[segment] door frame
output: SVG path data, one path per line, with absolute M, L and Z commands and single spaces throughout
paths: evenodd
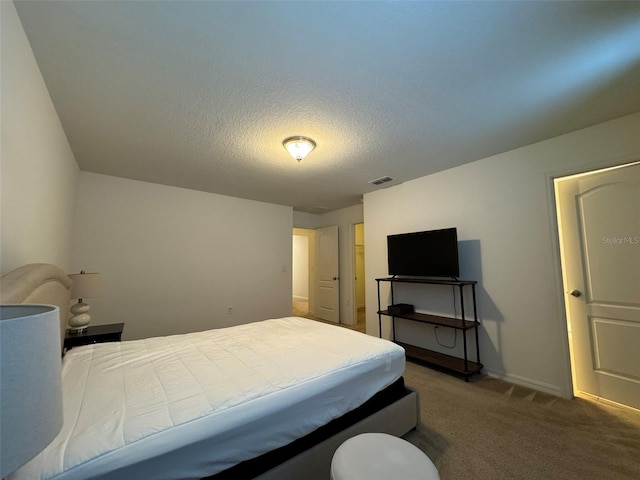
M 563 319 L 563 342 L 565 346 L 564 353 L 564 371 L 565 381 L 563 382 L 562 395 L 568 398 L 578 397 L 592 400 L 596 399 L 602 402 L 625 408 L 632 408 L 601 398 L 597 398 L 577 391 L 575 380 L 573 358 L 570 342 L 571 319 L 566 308 L 564 286 L 564 274 L 561 256 L 561 241 L 558 222 L 558 209 L 555 188 L 555 180 L 576 175 L 593 173 L 604 170 L 624 167 L 640 162 L 637 155 L 610 161 L 599 165 L 581 166 L 547 173 L 545 177 L 547 193 L 550 231 L 553 244 L 553 261 L 556 266 L 555 273 L 555 281 L 557 288 L 556 300 Z

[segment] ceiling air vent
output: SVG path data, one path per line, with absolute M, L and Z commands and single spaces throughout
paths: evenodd
M 388 176 L 384 176 L 370 181 L 368 183 L 375 185 L 380 185 L 394 180 L 394 179 Z

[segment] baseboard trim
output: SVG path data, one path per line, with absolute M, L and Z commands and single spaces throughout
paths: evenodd
M 608 399 L 584 392 L 580 391 L 576 391 L 576 396 L 594 403 L 597 403 L 616 408 L 626 411 L 632 412 L 636 414 L 640 413 L 640 409 L 637 409 L 628 405 L 622 404 Z
M 484 368 L 484 371 L 488 376 L 507 381 L 514 384 L 529 388 L 563 398 L 572 398 L 563 393 L 562 389 L 558 386 L 534 380 L 517 375 L 491 370 Z

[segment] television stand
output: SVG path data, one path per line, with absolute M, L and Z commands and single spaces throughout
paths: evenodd
M 477 281 L 436 278 L 400 278 L 395 276 L 388 278 L 377 278 L 378 309 L 379 325 L 379 337 L 382 337 L 382 317 L 387 316 L 391 318 L 392 334 L 392 340 L 405 349 L 407 358 L 413 359 L 462 375 L 467 382 L 470 376 L 480 372 L 483 366 L 480 362 L 480 356 L 478 330 L 479 324 L 477 313 L 475 288 Z M 415 312 L 403 313 L 391 313 L 387 310 L 381 310 L 380 282 L 390 283 L 391 303 L 395 305 L 394 296 L 394 285 L 401 284 L 448 285 L 459 287 L 460 296 L 460 318 Z M 413 345 L 395 341 L 395 322 L 396 318 L 438 326 L 447 327 L 462 331 L 463 345 L 463 358 L 456 357 Z M 465 289 L 471 288 L 473 303 L 473 319 L 466 319 L 464 300 Z M 471 330 L 475 335 L 476 361 L 471 361 L 468 357 L 468 343 L 467 334 Z

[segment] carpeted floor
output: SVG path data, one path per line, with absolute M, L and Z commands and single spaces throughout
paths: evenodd
M 325 322 L 324 320 L 316 318 L 313 315 L 309 314 L 307 301 L 293 298 L 292 301 L 292 315 L 307 318 L 318 321 L 334 324 L 333 322 Z M 357 322 L 355 325 L 339 324 L 337 325 L 347 328 L 366 333 L 366 328 L 365 309 L 358 309 L 357 316 Z
M 292 300 L 292 315 L 307 318 L 313 318 L 313 316 L 309 314 L 308 307 L 308 301 L 294 298 Z
M 501 380 L 484 376 L 474 376 L 468 384 L 463 379 L 408 361 L 405 372 L 405 383 L 419 392 L 420 400 L 420 423 L 417 429 L 407 434 L 405 438 L 426 453 L 438 469 L 442 480 L 640 480 L 640 413 L 578 398 L 569 400 L 511 384 Z M 310 318 L 305 304 L 297 304 L 294 300 L 293 314 Z
M 417 429 L 404 437 L 423 450 L 432 460 L 438 469 L 442 480 L 498 480 L 505 479 L 540 480 L 590 479 L 609 480 L 640 480 L 640 414 L 630 411 L 582 399 L 563 399 L 517 386 L 494 378 L 477 376 L 468 383 L 461 379 L 408 361 L 405 376 L 406 384 L 419 391 L 421 421 Z

